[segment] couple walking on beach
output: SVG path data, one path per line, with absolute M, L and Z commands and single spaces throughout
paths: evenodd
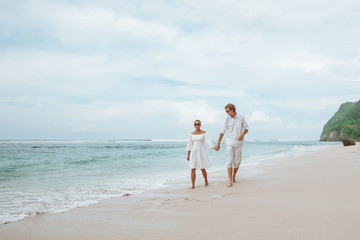
M 191 174 L 192 188 L 195 188 L 196 171 L 197 167 L 201 169 L 205 181 L 205 185 L 208 185 L 206 168 L 210 167 L 210 163 L 205 150 L 204 145 L 217 151 L 220 149 L 220 144 L 224 135 L 226 134 L 226 165 L 228 173 L 229 182 L 227 187 L 231 187 L 235 181 L 235 177 L 239 169 L 242 157 L 242 149 L 244 136 L 248 133 L 248 126 L 244 117 L 236 112 L 236 107 L 230 103 L 225 106 L 225 110 L 228 115 L 226 118 L 218 139 L 217 145 L 214 147 L 211 142 L 206 132 L 206 131 L 201 130 L 201 120 L 195 120 L 194 123 L 195 131 L 191 133 L 188 141 L 187 148 L 188 154 L 187 158 L 191 169 Z

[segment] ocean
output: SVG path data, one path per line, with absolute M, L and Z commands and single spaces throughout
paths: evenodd
M 188 166 L 185 140 L 146 140 L 90 141 L 0 141 L 0 224 L 19 220 L 29 216 L 35 216 L 39 214 L 48 214 L 64 212 L 77 207 L 90 205 L 111 197 L 118 197 L 127 194 L 140 194 L 145 190 L 163 187 L 166 182 L 189 177 L 190 171 Z M 275 141 L 245 141 L 243 148 L 243 159 L 241 167 L 254 168 L 263 162 L 271 163 L 271 159 L 276 157 L 301 154 L 322 149 L 334 143 L 314 141 Z M 221 169 L 225 171 L 225 147 L 223 141 L 221 151 L 207 150 L 212 167 L 208 171 L 211 179 L 211 172 Z

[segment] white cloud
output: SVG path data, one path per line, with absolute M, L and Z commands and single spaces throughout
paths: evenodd
M 277 117 L 271 117 L 265 114 L 264 112 L 260 111 L 255 111 L 251 113 L 251 114 L 248 118 L 248 120 L 250 123 L 257 122 L 270 124 L 274 123 L 275 124 L 281 124 L 282 122 L 281 118 Z
M 305 113 L 309 114 L 313 113 L 322 112 L 339 108 L 342 103 L 349 101 L 358 101 L 360 97 L 359 95 L 346 95 L 348 96 L 330 97 L 312 97 L 311 99 L 303 98 L 296 98 L 290 99 L 286 101 L 279 102 L 273 101 L 274 106 L 281 107 L 285 111 L 291 111 L 301 113 Z
M 134 121 L 139 121 L 160 115 L 168 116 L 167 119 L 175 120 L 178 125 L 187 126 L 191 125 L 194 120 L 199 119 L 204 123 L 209 124 L 218 124 L 223 120 L 224 112 L 211 106 L 207 103 L 203 101 L 196 101 L 192 102 L 186 101 L 182 101 L 178 102 L 174 101 L 154 100 L 149 101 L 141 101 L 129 103 L 113 102 L 96 102 L 88 104 L 81 104 L 69 105 L 68 113 L 69 113 L 67 117 L 74 120 L 88 122 L 94 122 L 108 120 L 124 119 Z
M 205 87 L 199 86 L 191 87 L 187 86 L 185 87 L 180 87 L 180 94 L 178 95 L 187 96 L 198 96 L 203 97 L 201 96 L 210 97 L 218 97 L 216 96 L 232 98 L 233 97 L 243 97 L 247 95 L 242 91 L 240 90 L 228 89 L 230 90 L 222 89 L 208 89 Z M 221 88 L 222 86 L 218 87 Z
M 313 53 L 308 52 L 306 49 L 302 49 L 302 51 L 297 50 L 292 52 L 291 55 L 286 56 L 282 64 L 282 67 L 289 70 L 294 69 L 298 69 L 305 72 L 305 73 L 309 73 L 318 71 L 322 71 L 326 70 L 328 71 L 335 66 L 344 64 L 342 61 L 334 59 L 329 56 L 323 56 L 319 54 Z
M 68 76 L 72 78 L 76 81 L 80 79 L 87 78 L 95 75 L 99 76 L 110 72 L 114 70 L 104 65 L 104 59 L 100 56 L 96 56 L 66 53 L 50 53 L 38 51 L 22 52 L 13 50 L 11 56 L 4 56 L 0 57 L 0 70 L 2 74 L 2 78 L 1 82 L 10 81 L 33 82 L 40 81 L 38 80 L 44 81 L 44 77 L 48 77 L 45 81 L 51 81 L 51 78 L 61 76 Z
M 178 35 L 177 30 L 164 24 L 150 21 L 145 21 L 129 15 L 118 13 L 111 9 L 102 7 L 94 3 L 86 5 L 75 5 L 49 2 L 49 1 L 31 1 L 19 11 L 23 24 L 36 26 L 50 36 L 58 39 L 67 44 L 88 44 L 88 42 L 93 42 L 105 44 L 114 40 L 110 38 L 132 35 L 141 38 L 163 38 L 167 40 L 171 40 Z
M 177 123 L 183 126 L 189 126 L 189 123 L 193 123 L 193 121 L 197 119 L 201 120 L 203 124 L 218 124 L 222 121 L 223 117 L 223 111 L 216 109 L 207 103 L 203 101 L 198 101 L 194 102 L 162 102 L 168 109 L 170 113 L 175 114 L 177 119 Z

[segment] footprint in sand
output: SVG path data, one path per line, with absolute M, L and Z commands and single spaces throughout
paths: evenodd
M 165 205 L 170 204 L 171 199 L 167 198 L 169 199 L 165 199 L 162 203 L 162 205 Z
M 225 197 L 222 195 L 215 195 L 217 194 L 211 196 L 213 197 L 210 198 L 215 199 L 219 199 Z
M 195 201 L 197 199 L 193 198 L 186 198 L 188 197 L 184 198 L 184 201 Z

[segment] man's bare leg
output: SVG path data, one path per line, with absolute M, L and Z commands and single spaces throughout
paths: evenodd
M 239 168 L 238 166 L 238 168 L 234 168 L 234 170 L 232 178 L 232 182 L 235 183 L 236 182 L 235 179 L 236 174 Z
M 232 185 L 232 178 L 233 168 L 228 168 L 228 172 L 229 184 L 228 183 L 227 187 L 231 187 Z

